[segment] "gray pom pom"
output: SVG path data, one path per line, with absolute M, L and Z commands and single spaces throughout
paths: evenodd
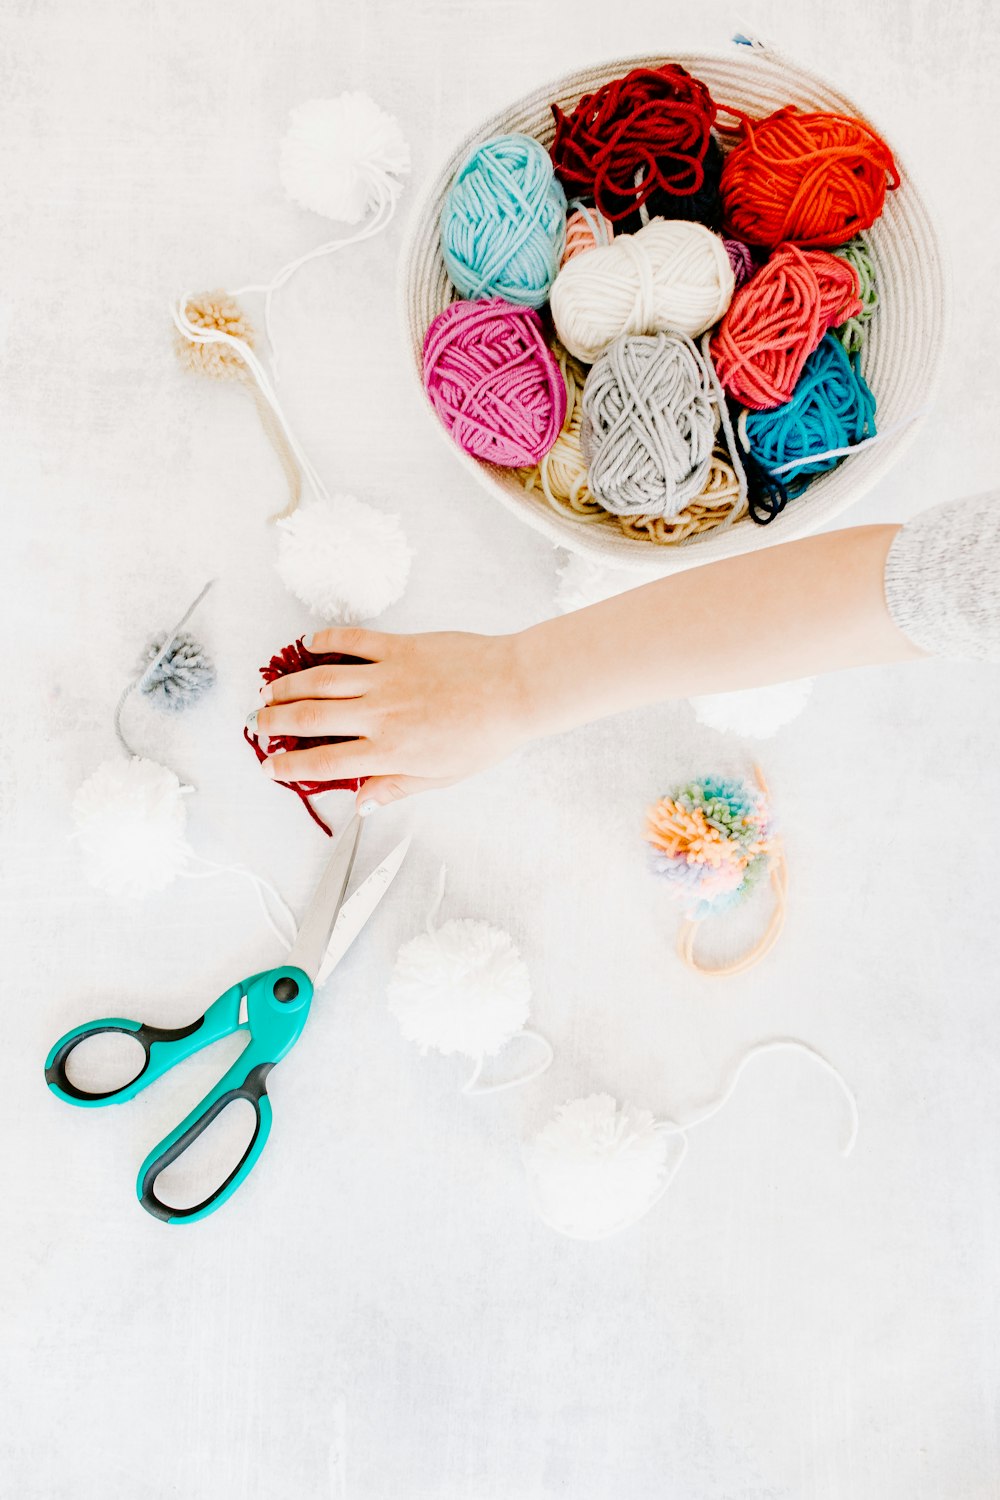
M 214 664 L 196 639 L 187 632 L 179 632 L 160 661 L 155 662 L 167 639 L 165 632 L 153 637 L 145 648 L 140 665 L 143 675 L 139 683 L 140 691 L 160 709 L 173 712 L 183 710 L 197 699 L 214 684 L 216 677 Z

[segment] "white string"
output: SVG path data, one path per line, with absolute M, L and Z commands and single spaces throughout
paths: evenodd
M 725 436 L 731 464 L 737 479 L 739 508 L 746 504 L 748 493 L 747 478 L 738 444 L 736 442 L 726 398 L 717 374 L 710 348 L 711 334 L 706 331 L 701 342 L 701 351 L 708 370 Z
M 182 629 L 215 582 L 211 578 L 203 587 L 197 596 L 165 639 L 160 649 L 142 672 L 131 681 L 123 690 L 114 709 L 113 721 L 116 735 L 125 753 L 131 758 L 135 757 L 136 753 L 126 738 L 121 726 L 121 717 L 124 706 L 131 694 L 145 682 L 155 671 L 170 651 Z M 192 789 L 184 786 L 184 790 Z
M 869 446 L 877 443 L 910 425 L 930 413 L 931 409 L 930 405 L 925 405 L 904 418 L 898 419 L 871 436 L 851 445 L 802 456 L 767 471 L 772 475 L 777 476 L 806 465 L 834 458 L 850 456 Z M 741 439 L 746 447 L 750 448 L 746 431 L 747 419 L 750 414 L 745 409 L 740 415 L 738 426 Z
M 539 1033 L 525 1028 L 514 1034 L 511 1041 L 523 1038 L 528 1038 L 541 1043 L 544 1050 L 541 1062 L 528 1072 L 509 1080 L 477 1087 L 485 1061 L 485 1057 L 480 1057 L 475 1063 L 472 1073 L 459 1092 L 465 1095 L 475 1096 L 499 1093 L 528 1084 L 540 1077 L 551 1067 L 554 1059 L 554 1050 L 548 1039 Z
M 443 903 L 447 880 L 447 867 L 443 864 L 440 871 L 436 895 L 426 919 L 426 929 L 429 935 L 433 937 L 437 931 L 435 923 Z
M 260 907 L 271 930 L 286 951 L 292 948 L 297 932 L 297 922 L 290 908 L 273 884 L 246 866 L 235 864 L 222 864 L 191 852 L 189 857 L 208 868 L 200 872 L 185 869 L 181 872 L 185 877 L 193 879 L 207 878 L 224 873 L 236 874 L 250 881 L 254 887 Z M 265 898 L 265 892 L 272 898 L 276 907 L 288 921 L 291 937 L 278 926 Z

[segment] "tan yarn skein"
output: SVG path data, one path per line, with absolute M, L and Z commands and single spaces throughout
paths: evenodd
M 563 267 L 551 289 L 550 306 L 555 326 L 563 346 L 585 363 L 593 363 L 621 334 L 653 334 L 668 330 L 695 338 L 717 322 L 728 309 L 735 287 L 733 267 L 722 239 L 700 223 L 656 218 L 634 234 L 617 235 L 610 244 L 573 257 Z
M 175 352 L 185 369 L 213 380 L 233 380 L 245 385 L 252 394 L 262 427 L 282 466 L 288 486 L 289 498 L 285 508 L 270 519 L 277 520 L 293 514 L 301 499 L 302 477 L 300 468 L 271 406 L 253 378 L 248 364 L 230 343 L 198 343 L 176 330 L 174 341 Z M 255 345 L 255 331 L 248 317 L 237 301 L 223 289 L 194 295 L 185 302 L 184 311 L 190 323 L 203 330 L 219 332 L 246 345 L 251 351 Z

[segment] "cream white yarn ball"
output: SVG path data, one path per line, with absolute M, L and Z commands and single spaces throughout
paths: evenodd
M 567 552 L 559 566 L 555 602 L 561 612 L 567 613 L 607 599 L 649 581 L 644 575 L 607 565 L 588 556 Z
M 558 1231 L 580 1238 L 600 1238 L 632 1224 L 649 1209 L 670 1178 L 671 1136 L 656 1128 L 656 1119 L 649 1111 L 625 1103 L 619 1106 L 614 1098 L 604 1092 L 563 1104 L 523 1152 L 533 1199 L 543 1219 Z
M 185 837 L 186 811 L 183 788 L 175 774 L 164 766 L 136 755 L 127 761 L 115 760 L 103 762 L 79 787 L 71 807 L 86 880 L 94 887 L 113 896 L 140 898 L 169 885 L 184 867 L 191 852 Z
M 406 1038 L 418 1044 L 423 1052 L 433 1048 L 445 1055 L 461 1053 L 476 1060 L 495 1055 L 524 1027 L 530 1012 L 531 988 L 528 970 L 509 934 L 482 920 L 451 919 L 432 931 L 416 936 L 401 947 L 388 988 L 388 1005 Z
M 561 269 L 551 289 L 550 305 L 555 328 L 564 347 L 584 363 L 593 364 L 620 335 L 649 335 L 668 330 L 695 338 L 723 316 L 732 299 L 735 284 L 733 268 L 722 239 L 702 224 L 682 220 L 654 219 L 633 234 L 616 235 L 612 242 L 571 258 Z
M 279 576 L 294 595 L 328 622 L 346 624 L 372 619 L 403 596 L 409 576 L 413 553 L 397 516 L 381 512 L 349 495 L 334 495 L 330 501 L 309 502 L 275 523 L 279 536 L 276 566 Z
M 279 170 L 283 188 L 292 202 L 335 220 L 357 224 L 369 211 L 397 197 L 403 186 L 398 179 L 410 171 L 410 150 L 396 119 L 384 111 L 364 92 L 350 90 L 332 99 L 312 99 L 291 110 L 289 127 L 281 146 Z
M 773 737 L 782 727 L 791 722 L 802 713 L 813 691 L 815 679 L 810 677 L 753 689 L 694 697 L 689 700 L 699 721 L 708 727 L 745 738 L 765 739 Z

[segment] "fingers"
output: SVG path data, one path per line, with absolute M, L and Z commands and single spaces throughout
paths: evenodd
M 374 747 L 364 737 L 341 743 L 275 753 L 261 763 L 261 771 L 272 780 L 287 782 L 349 781 L 376 774 L 381 769 Z
M 361 697 L 370 687 L 372 681 L 371 670 L 368 666 L 329 665 L 312 667 L 280 677 L 261 688 L 263 703 L 286 703 L 304 699 L 345 699 Z
M 335 626 L 319 631 L 304 639 L 305 648 L 315 653 L 336 652 L 345 655 L 360 657 L 368 661 L 378 661 L 382 659 L 389 638 L 383 633 L 352 626 Z
M 363 698 L 307 698 L 294 702 L 263 707 L 251 713 L 246 720 L 246 728 L 258 738 L 265 750 L 269 740 L 286 737 L 301 739 L 321 739 L 335 737 L 357 738 L 366 734 L 370 720 Z
M 367 780 L 356 795 L 356 807 L 361 816 L 367 816 L 381 807 L 419 793 L 445 787 L 454 784 L 454 778 L 426 778 L 398 775 L 394 776 L 375 776 Z

